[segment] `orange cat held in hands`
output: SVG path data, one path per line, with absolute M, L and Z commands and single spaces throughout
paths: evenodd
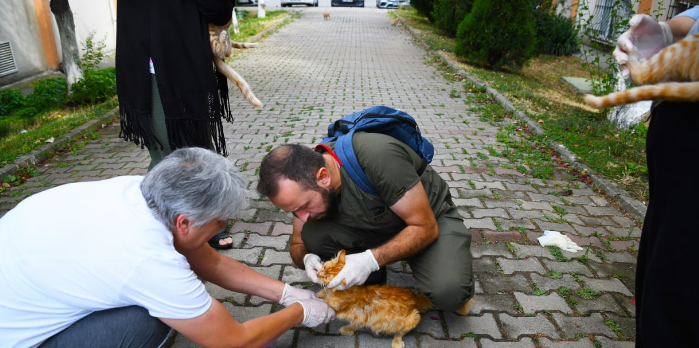
M 402 337 L 420 322 L 420 312 L 432 307 L 432 304 L 424 294 L 414 294 L 412 290 L 387 284 L 382 286 L 376 285 L 362 285 L 354 286 L 344 290 L 337 290 L 330 288 L 320 291 L 316 296 L 324 300 L 328 305 L 335 310 L 337 318 L 348 320 L 350 324 L 340 328 L 340 333 L 344 335 L 352 335 L 359 328 L 366 327 L 377 333 L 393 334 L 392 348 L 401 348 L 405 346 Z M 322 268 L 317 274 L 319 280 L 326 285 L 335 277 L 344 266 L 346 252 L 342 249 L 337 257 L 324 263 Z
M 627 64 L 633 81 L 638 84 L 656 84 L 637 87 L 599 97 L 591 95 L 585 95 L 586 104 L 596 107 L 608 107 L 627 104 L 644 100 L 693 101 L 699 101 L 699 34 L 695 34 L 661 50 L 646 62 L 636 49 L 629 53 L 629 60 Z

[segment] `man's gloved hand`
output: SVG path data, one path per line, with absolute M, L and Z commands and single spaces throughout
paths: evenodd
M 306 272 L 311 281 L 315 283 L 319 283 L 317 276 L 317 272 L 322 268 L 322 264 L 319 256 L 311 253 L 307 253 L 303 259 Z
M 230 39 L 230 35 L 228 29 L 232 22 L 232 18 L 227 24 L 223 26 L 219 26 L 209 23 L 209 31 L 211 48 L 214 55 L 225 61 L 225 58 L 230 56 L 232 52 L 232 43 Z
M 345 256 L 345 264 L 343 268 L 331 282 L 326 286 L 329 288 L 333 288 L 337 287 L 337 290 L 343 290 L 355 285 L 360 285 L 364 283 L 372 272 L 379 270 L 379 266 L 371 250 L 367 250 L 364 252 Z M 344 278 L 346 284 L 342 285 L 341 282 Z
M 307 299 L 293 302 L 301 304 L 304 310 L 304 318 L 302 324 L 307 327 L 315 327 L 321 324 L 328 323 L 335 318 L 335 311 L 324 302 L 318 299 Z
M 638 14 L 633 16 L 629 22 L 631 28 L 619 37 L 616 48 L 613 52 L 613 57 L 617 62 L 624 77 L 628 76 L 629 70 L 626 64 L 629 59 L 629 54 L 635 49 L 646 60 L 665 47 L 673 44 L 673 37 L 671 29 L 665 22 L 657 22 L 649 16 L 645 14 Z
M 291 286 L 287 283 L 284 288 L 282 296 L 278 303 L 286 307 L 297 301 L 309 299 L 316 299 L 315 294 L 311 291 L 303 289 L 298 288 Z

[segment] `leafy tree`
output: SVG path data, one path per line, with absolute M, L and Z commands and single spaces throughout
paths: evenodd
M 50 0 L 50 8 L 55 17 L 61 43 L 62 57 L 62 61 L 60 69 L 66 76 L 67 86 L 69 94 L 73 83 L 82 78 L 82 71 L 79 65 L 79 50 L 77 40 L 75 33 L 75 26 L 72 12 L 68 0 Z
M 538 39 L 538 54 L 565 55 L 571 55 L 579 51 L 579 44 L 578 33 L 573 19 L 563 15 L 556 13 L 555 8 L 551 0 L 533 0 L 533 13 L 535 20 L 535 27 Z
M 438 28 L 444 31 L 448 35 L 453 37 L 457 35 L 458 26 L 470 11 L 475 0 L 437 0 L 434 4 L 434 8 L 432 15 Z
M 432 17 L 432 13 L 434 9 L 434 3 L 438 0 L 411 0 L 410 5 L 419 13 L 427 17 L 430 22 L 434 22 L 434 18 Z
M 530 59 L 535 56 L 537 43 L 531 4 L 531 0 L 512 0 L 508 1 L 490 0 L 476 0 L 471 11 L 460 24 L 457 31 L 455 53 L 466 58 L 470 62 L 497 70 L 501 69 L 505 66 L 515 70 L 519 69 Z

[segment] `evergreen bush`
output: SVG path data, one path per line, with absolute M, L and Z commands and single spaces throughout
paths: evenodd
M 569 55 L 579 52 L 580 47 L 574 20 L 573 19 L 554 12 L 556 8 L 552 7 L 551 0 L 534 0 L 535 4 L 533 12 L 535 20 L 535 27 L 539 41 L 538 50 L 538 54 L 546 54 L 562 56 Z
M 434 17 L 433 19 L 432 13 L 434 9 L 434 3 L 438 0 L 410 0 L 410 5 L 419 13 L 427 17 L 430 22 L 434 22 Z
M 445 32 L 448 36 L 455 37 L 457 33 L 458 26 L 470 11 L 475 0 L 437 0 L 434 4 L 433 16 L 435 23 L 439 29 Z
M 514 70 L 518 70 L 530 59 L 536 55 L 537 41 L 531 0 L 513 0 L 507 1 L 485 0 L 476 0 L 471 11 L 459 25 L 457 33 L 455 53 L 475 64 L 498 70 L 506 66 Z

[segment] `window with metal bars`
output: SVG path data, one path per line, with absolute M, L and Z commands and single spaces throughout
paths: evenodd
M 593 29 L 592 34 L 594 35 L 594 39 L 609 43 L 613 42 L 619 34 L 615 28 L 617 24 L 629 18 L 630 16 L 630 0 L 597 0 L 595 4 L 593 12 L 591 14 L 591 22 Z M 623 27 L 622 33 L 625 29 Z
M 671 0 L 668 9 L 668 14 L 666 19 L 670 19 L 682 12 L 699 4 L 699 0 Z

